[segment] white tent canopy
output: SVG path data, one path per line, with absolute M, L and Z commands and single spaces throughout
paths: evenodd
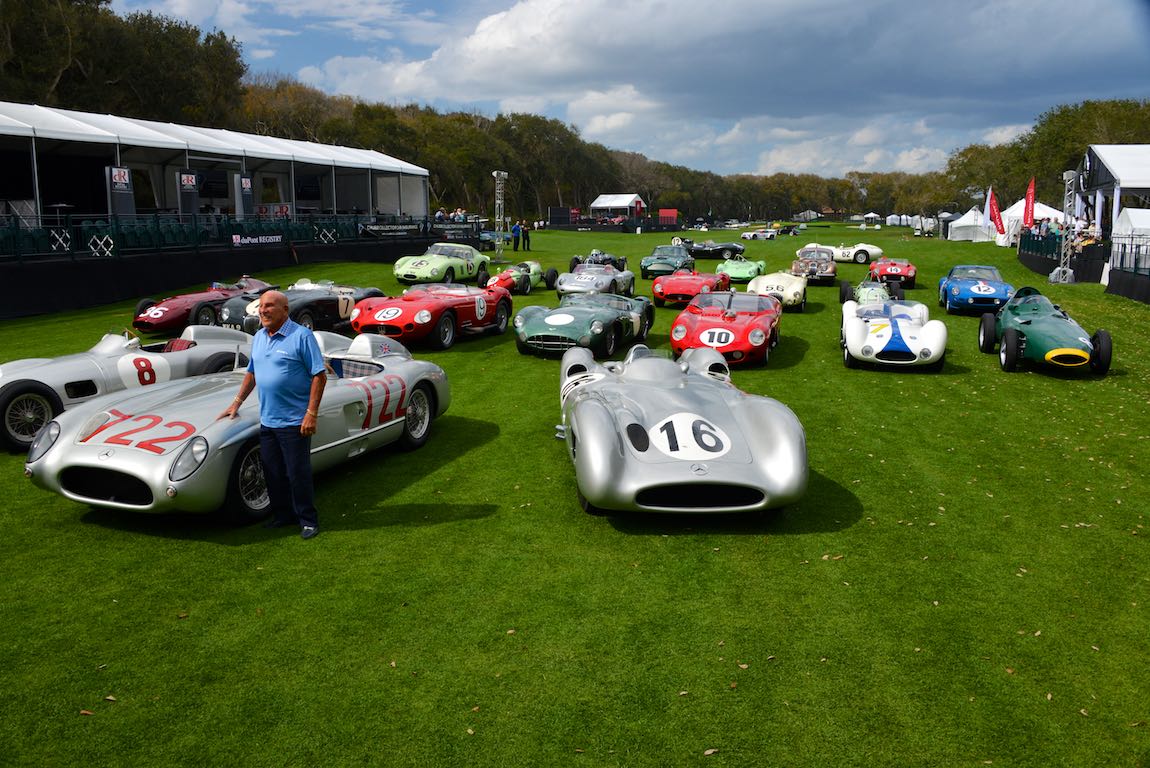
M 950 223 L 947 238 L 951 241 L 962 241 L 985 242 L 991 239 L 989 234 L 983 225 L 983 214 L 976 205 L 969 210 L 959 218 Z
M 1150 237 L 1150 209 L 1124 208 L 1121 212 L 1113 230 L 1113 237 L 1126 236 L 1139 236 Z
M 1034 218 L 1036 222 L 1044 219 L 1057 220 L 1061 222 L 1063 218 L 1063 212 L 1051 206 L 1042 203 L 1036 200 L 1034 204 Z M 1001 216 L 1004 222 L 1011 219 L 1023 219 L 1025 208 L 1025 197 L 1001 212 Z
M 631 193 L 625 194 L 601 194 L 592 202 L 590 207 L 592 211 L 606 209 L 630 209 L 637 203 L 645 207 L 645 203 L 639 195 Z

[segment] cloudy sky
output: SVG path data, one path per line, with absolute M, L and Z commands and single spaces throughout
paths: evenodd
M 576 127 L 585 139 L 667 162 L 721 174 L 786 172 L 841 176 L 851 170 L 923 172 L 942 168 L 950 151 L 974 143 L 1001 143 L 1022 134 L 1048 109 L 1089 99 L 1150 98 L 1150 0 L 961 0 L 944 4 L 907 0 L 455 0 L 111 0 L 116 13 L 150 10 L 226 33 L 241 43 L 249 71 L 287 74 L 331 94 L 348 94 L 367 102 L 428 104 L 443 111 L 528 112 L 556 118 Z

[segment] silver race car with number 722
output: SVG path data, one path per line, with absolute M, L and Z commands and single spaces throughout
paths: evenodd
M 81 503 L 130 511 L 151 512 L 179 511 L 208 512 L 225 506 L 229 515 L 242 522 L 265 516 L 269 504 L 260 460 L 258 394 L 250 396 L 235 419 L 219 418 L 234 398 L 244 374 L 241 369 L 107 396 L 63 413 L 45 427 L 30 446 L 24 472 L 34 484 Z M 377 334 L 363 334 L 352 340 L 327 332 L 315 332 L 330 370 L 311 446 L 313 471 L 319 471 L 395 441 L 404 449 L 417 448 L 427 440 L 432 420 L 446 411 L 450 403 L 450 390 L 445 372 L 438 365 L 414 359 L 401 343 Z
M 106 334 L 89 350 L 49 359 L 41 358 L 18 360 L 0 364 L 0 441 L 12 449 L 26 451 L 39 430 L 62 411 L 103 394 L 128 389 L 143 388 L 186 377 L 231 370 L 239 362 L 246 365 L 252 337 L 238 331 L 208 326 L 190 325 L 175 339 L 145 344 L 132 332 Z
M 804 428 L 791 410 L 775 399 L 743 392 L 731 384 L 729 369 L 722 355 L 711 348 L 690 348 L 676 361 L 637 344 L 622 362 L 597 363 L 587 348 L 572 348 L 562 358 L 560 394 L 563 422 L 558 428 L 574 464 L 580 502 L 587 513 L 599 514 L 614 511 L 709 513 L 756 511 L 794 503 L 804 494 L 809 476 Z

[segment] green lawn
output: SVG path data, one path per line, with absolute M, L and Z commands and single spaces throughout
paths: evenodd
M 22 456 L 0 454 L 0 552 L 5 584 L 0 633 L 0 764 L 37 766 L 345 766 L 636 766 L 713 765 L 1124 766 L 1150 764 L 1150 674 L 1146 672 L 1150 571 L 1144 515 L 1150 504 L 1143 468 L 1150 451 L 1150 307 L 1104 294 L 1099 285 L 1053 285 L 1022 267 L 1010 249 L 911 238 L 905 228 L 865 232 L 834 225 L 799 237 L 748 243 L 748 253 L 784 269 L 800 244 L 871 242 L 919 264 L 919 287 L 909 293 L 949 325 L 950 340 L 944 372 L 846 370 L 840 360 L 838 288 L 811 288 L 806 313 L 784 315 L 781 342 L 765 368 L 735 371 L 735 384 L 789 404 L 806 427 L 812 480 L 802 503 L 761 517 L 587 517 L 577 505 L 573 469 L 553 431 L 559 419 L 557 361 L 519 356 L 511 336 L 463 339 L 449 352 L 415 351 L 447 369 L 455 398 L 423 450 L 375 453 L 319 477 L 322 534 L 311 542 L 282 531 L 233 527 L 210 518 L 131 516 L 84 507 L 35 489 L 22 477 Z M 1015 285 L 1037 285 L 1090 330 L 1104 326 L 1114 335 L 1114 365 L 1105 379 L 1032 370 L 1007 375 L 977 349 L 977 317 L 938 314 L 936 280 L 953 263 L 996 263 Z M 0 360 L 75 352 L 130 322 L 133 301 L 67 314 L 0 323 Z M 538 232 L 531 256 L 562 270 L 572 255 L 596 247 L 638 259 L 670 236 Z M 264 279 L 331 278 L 399 292 L 387 265 L 339 263 L 260 274 Z M 674 309 L 658 309 L 651 345 L 665 347 Z M 554 303 L 554 294 L 540 290 L 514 303 Z M 866 268 L 840 264 L 840 274 L 856 282 Z

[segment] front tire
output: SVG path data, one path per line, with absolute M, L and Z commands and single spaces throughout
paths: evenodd
M 448 267 L 444 273 L 444 283 L 453 283 L 455 278 L 455 272 L 453 267 Z
M 11 385 L 0 398 L 0 414 L 3 420 L 0 436 L 9 448 L 20 451 L 27 451 L 39 431 L 50 421 L 63 410 L 62 402 L 53 390 L 37 381 Z
M 493 326 L 494 333 L 500 335 L 504 334 L 507 330 L 509 324 L 510 308 L 506 302 L 500 302 L 497 306 L 495 320 Z
M 1000 361 L 1000 366 L 1004 372 L 1014 372 L 1017 368 L 1019 358 L 1021 343 L 1021 337 L 1019 333 L 1016 329 L 1011 328 L 1005 331 L 1001 340 L 999 353 Z
M 653 325 L 654 319 L 654 313 L 653 309 L 648 309 L 643 315 L 640 324 L 639 332 L 636 336 L 636 342 L 640 342 L 645 341 Z
M 420 447 L 427 441 L 434 412 L 434 398 L 430 391 L 430 387 L 425 383 L 419 383 L 412 391 L 408 399 L 404 419 L 403 430 L 397 442 L 400 449 L 406 451 L 414 450 Z
M 853 294 L 850 282 L 845 280 L 840 282 L 840 287 L 839 296 L 840 304 L 844 303 L 852 298 Z
M 302 310 L 296 318 L 297 323 L 307 329 L 313 331 L 315 330 L 315 318 L 313 313 L 309 310 Z
M 437 323 L 433 333 L 432 342 L 434 347 L 441 350 L 450 348 L 454 344 L 456 328 L 455 327 L 455 318 L 452 312 L 448 311 L 443 313 Z
M 853 369 L 858 367 L 858 361 L 851 355 L 849 350 L 844 343 L 842 347 L 844 366 L 849 369 Z
M 544 279 L 545 285 L 548 290 L 553 290 L 558 278 L 558 271 L 554 268 L 549 268 L 545 274 Z
M 262 467 L 259 440 L 253 439 L 243 444 L 238 453 L 229 474 L 227 500 L 225 506 L 226 511 L 240 522 L 246 524 L 254 523 L 266 517 L 270 510 L 270 499 Z
M 1111 366 L 1112 350 L 1112 341 L 1108 331 L 1100 329 L 1095 332 L 1091 339 L 1093 349 L 1090 360 L 1090 366 L 1093 373 L 1100 376 L 1105 376 Z
M 157 303 L 154 299 L 148 298 L 144 298 L 137 303 L 134 317 L 137 317 L 149 309 Z
M 191 314 L 191 324 L 197 325 L 212 326 L 218 325 L 218 319 L 216 309 L 210 304 L 206 302 L 201 302 L 195 306 Z
M 196 374 L 201 375 L 221 373 L 232 371 L 236 365 L 236 354 L 228 352 L 218 352 L 209 356 L 199 368 Z
M 996 324 L 996 316 L 992 313 L 985 313 L 981 316 L 978 334 L 978 344 L 981 352 L 989 354 L 994 352 L 997 341 Z
M 855 252 L 853 256 L 855 263 L 862 264 L 866 264 L 869 258 L 869 253 L 864 250 L 860 250 Z
M 576 266 L 581 263 L 581 259 L 577 256 L 573 256 L 569 263 L 569 267 L 568 272 L 574 272 Z
M 617 332 L 615 326 L 611 325 L 604 333 L 604 338 L 602 344 L 602 352 L 601 357 L 606 358 L 610 358 L 615 354 L 617 343 Z

